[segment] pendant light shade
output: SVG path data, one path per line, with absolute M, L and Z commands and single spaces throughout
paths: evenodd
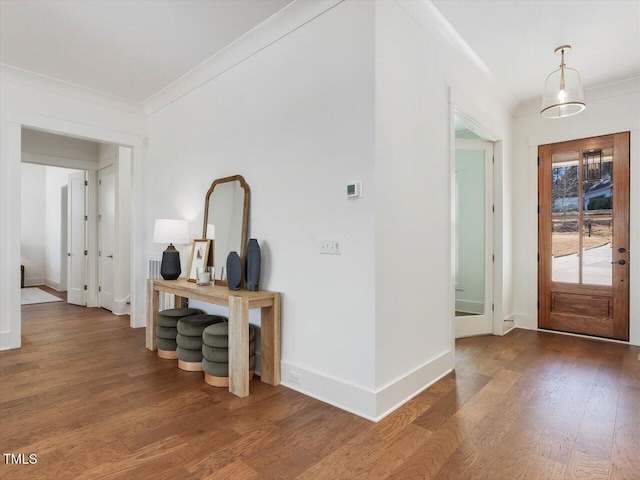
M 556 48 L 555 52 L 561 54 L 561 61 L 560 68 L 554 71 L 547 77 L 542 102 L 541 115 L 546 118 L 560 118 L 570 116 L 578 113 L 585 109 L 584 94 L 581 78 L 577 70 L 565 66 L 564 54 L 571 49 L 571 45 L 564 45 Z

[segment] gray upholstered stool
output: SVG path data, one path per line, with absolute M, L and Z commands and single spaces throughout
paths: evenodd
M 225 323 L 228 320 L 224 317 L 216 315 L 199 314 L 180 319 L 177 323 L 177 330 L 176 341 L 177 347 L 176 351 L 178 360 L 178 367 L 183 370 L 190 371 L 202 371 L 202 339 L 203 331 L 208 327 L 215 324 Z
M 177 323 L 181 318 L 202 313 L 202 310 L 191 308 L 176 308 L 160 311 L 157 315 L 156 340 L 159 358 L 177 360 L 177 355 L 176 351 L 177 347 L 176 339 L 177 331 Z
M 229 387 L 228 342 L 228 323 L 218 323 L 205 328 L 202 335 L 202 368 L 205 373 L 205 382 L 210 385 L 220 387 Z M 254 326 L 249 325 L 249 379 L 253 378 L 253 370 L 255 366 L 256 356 L 255 357 L 256 343 L 255 339 L 256 331 Z

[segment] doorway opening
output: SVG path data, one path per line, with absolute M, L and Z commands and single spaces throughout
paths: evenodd
M 539 158 L 538 192 L 539 234 L 538 277 L 538 328 L 624 340 L 629 341 L 629 292 L 630 153 L 630 134 L 626 132 L 615 134 L 540 146 L 538 150 Z
M 27 274 L 26 286 L 36 285 L 71 304 L 103 308 L 115 314 L 130 314 L 130 244 L 131 152 L 130 148 L 96 142 L 22 128 L 21 141 L 21 166 L 22 186 L 21 205 L 22 229 L 20 237 L 21 261 Z
M 455 222 L 455 307 L 454 322 L 455 338 L 493 333 L 493 211 L 493 171 L 494 147 L 493 143 L 479 134 L 473 124 L 463 116 L 456 114 L 454 123 L 455 127 L 455 193 L 454 200 Z

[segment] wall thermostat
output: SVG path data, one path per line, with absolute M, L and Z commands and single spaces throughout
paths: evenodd
M 362 196 L 362 186 L 360 181 L 352 181 L 354 182 L 349 182 L 347 185 L 347 198 L 361 198 Z

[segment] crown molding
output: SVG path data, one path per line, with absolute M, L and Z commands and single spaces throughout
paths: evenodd
M 27 86 L 56 94 L 121 110 L 140 115 L 145 115 L 144 109 L 141 103 L 115 96 L 96 90 L 22 69 L 5 64 L 0 64 L 0 79 L 4 81 Z
M 151 115 L 229 70 L 293 32 L 333 8 L 345 0 L 320 0 L 308 1 L 296 0 L 264 21 L 217 53 L 143 102 L 144 108 L 147 115 Z
M 640 91 L 640 77 L 633 78 L 585 89 L 585 96 L 587 107 L 589 102 L 635 93 Z M 518 117 L 532 115 L 540 115 L 540 99 L 536 99 L 521 103 L 517 108 L 513 117 Z

